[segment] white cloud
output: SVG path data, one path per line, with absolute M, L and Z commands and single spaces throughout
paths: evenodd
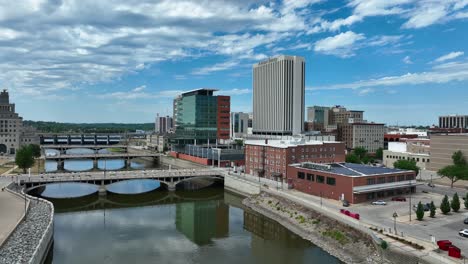
M 435 60 L 434 62 L 440 63 L 441 62 L 448 61 L 446 60 L 451 60 L 464 55 L 464 52 L 459 51 L 457 52 L 451 52 L 436 59 Z
M 139 86 L 133 89 L 132 91 L 135 92 L 139 92 L 143 91 L 146 87 L 146 85 L 141 85 L 143 86 Z
M 412 60 L 411 60 L 410 56 L 406 56 L 403 58 L 403 62 L 406 64 L 413 64 Z
M 432 83 L 436 84 L 453 82 L 456 81 L 468 81 L 468 62 L 461 63 L 451 62 L 433 67 L 431 71 L 416 73 L 409 73 L 401 75 L 384 77 L 376 79 L 364 80 L 349 83 L 307 88 L 309 90 L 326 90 L 349 89 L 361 89 L 386 86 L 409 85 L 416 85 Z
M 12 3 L 3 1 L 0 7 L 0 38 L 2 42 L 0 46 L 0 83 L 4 86 L 21 91 L 28 88 L 41 90 L 45 93 L 117 79 L 126 74 L 145 69 L 162 61 L 204 57 L 212 55 L 222 55 L 231 60 L 258 60 L 268 57 L 257 50 L 268 45 L 274 45 L 307 29 L 306 18 L 308 14 L 308 8 L 320 0 L 287 0 L 277 3 L 249 0 L 241 1 L 233 0 L 217 1 L 201 0 L 121 1 L 105 0 L 97 1 L 89 0 L 45 1 L 27 0 L 20 3 Z M 199 75 L 236 66 L 236 61 L 198 70 Z
M 357 34 L 351 31 L 346 31 L 348 32 L 341 33 L 332 37 L 328 37 L 324 39 L 320 40 L 315 43 L 314 50 L 321 53 L 335 55 L 341 57 L 349 57 L 354 55 L 354 46 L 353 46 L 356 42 L 365 38 L 364 34 Z
M 192 74 L 197 75 L 206 75 L 211 73 L 214 72 L 222 71 L 230 69 L 238 65 L 240 63 L 237 61 L 228 61 L 221 63 L 217 63 L 213 65 L 200 68 L 196 69 L 193 72 L 192 70 Z
M 372 88 L 364 88 L 366 89 L 359 90 L 358 93 L 359 96 L 364 96 L 374 92 L 375 90 Z

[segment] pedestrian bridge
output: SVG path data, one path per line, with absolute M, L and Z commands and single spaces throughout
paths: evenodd
M 166 186 L 168 190 L 173 191 L 175 190 L 177 184 L 195 179 L 201 179 L 224 180 L 225 171 L 217 169 L 201 169 L 197 170 L 191 169 L 182 169 L 180 170 L 143 170 L 121 171 L 87 172 L 69 173 L 37 174 L 29 176 L 30 175 L 20 175 L 16 178 L 18 183 L 25 186 L 27 191 L 53 183 L 78 182 L 99 185 L 100 188 L 99 193 L 105 193 L 106 191 L 105 186 L 112 183 L 128 180 L 143 179 L 153 179 L 159 181 L 161 184 Z

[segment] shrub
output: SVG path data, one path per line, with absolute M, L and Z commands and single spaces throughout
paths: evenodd
M 430 206 L 430 217 L 433 218 L 435 217 L 436 211 L 436 207 L 433 201 L 431 201 Z
M 440 206 L 440 208 L 441 212 L 445 215 L 449 213 L 451 209 L 450 206 L 449 200 L 447 195 L 445 195 Z
M 464 205 L 467 210 L 468 208 L 468 191 L 465 196 L 465 198 Z
M 424 216 L 424 209 L 422 204 L 420 200 L 420 202 L 418 204 L 416 212 L 417 220 L 422 221 L 422 220 Z
M 457 193 L 455 193 L 452 200 L 450 205 L 452 209 L 454 212 L 458 212 L 460 208 L 460 201 Z
M 388 243 L 384 240 L 383 239 L 380 245 L 383 250 L 386 250 L 388 247 Z

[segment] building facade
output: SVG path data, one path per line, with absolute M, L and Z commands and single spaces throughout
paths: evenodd
M 319 106 L 313 106 L 307 108 L 307 121 L 316 124 L 321 124 L 323 127 L 328 126 L 329 122 L 329 115 L 330 109 L 329 107 Z
M 436 172 L 442 168 L 449 165 L 453 165 L 452 157 L 453 153 L 460 150 L 468 160 L 468 134 L 435 134 L 431 135 L 430 142 L 430 163 L 429 170 Z
M 159 116 L 159 114 L 158 112 L 155 122 L 155 132 L 159 134 L 164 134 L 172 131 L 173 127 L 173 118 L 169 116 Z
M 232 112 L 230 118 L 230 137 L 231 139 L 238 138 L 244 138 L 248 133 L 249 118 L 249 114 L 241 112 Z
M 309 163 L 300 163 L 288 165 L 288 184 L 299 191 L 313 195 L 338 200 L 346 200 L 353 204 L 371 201 L 396 195 L 401 195 L 414 192 L 418 184 L 415 180 L 415 171 L 409 171 L 369 166 L 360 164 L 340 163 L 321 164 Z
M 330 118 L 329 123 L 335 125 L 351 123 L 362 123 L 364 122 L 363 115 L 364 111 L 352 110 L 347 110 L 345 107 L 341 106 L 335 106 L 330 109 L 330 115 L 329 113 Z
M 384 148 L 384 137 L 385 131 L 384 124 L 370 123 L 350 123 L 338 125 L 338 141 L 343 141 L 348 149 L 354 149 L 358 147 L 365 148 L 369 153 L 374 153 L 380 148 Z
M 9 94 L 7 90 L 3 90 L 0 94 L 0 154 L 15 154 L 18 148 L 23 145 L 32 144 L 39 144 L 39 138 L 34 128 L 23 125 L 23 120 L 15 110 L 15 104 L 11 103 L 9 99 Z
M 245 143 L 245 157 L 246 173 L 251 175 L 273 179 L 282 178 L 284 181 L 287 177 L 287 165 L 299 162 L 314 162 L 318 163 L 337 162 L 344 162 L 345 158 L 345 148 L 344 143 L 332 141 L 299 141 L 269 140 L 247 140 Z
M 174 99 L 174 121 L 175 135 L 171 136 L 171 140 L 180 144 L 193 143 L 197 140 L 199 143 L 214 142 L 220 139 L 229 139 L 229 134 L 230 124 L 229 120 L 230 116 L 230 96 L 214 96 L 215 89 L 199 89 L 183 93 Z
M 286 56 L 282 55 L 253 65 L 253 134 L 290 135 L 300 134 L 304 129 L 304 118 L 305 70 L 305 63 L 304 58 L 296 56 Z
M 467 129 L 468 127 L 468 115 L 451 115 L 447 116 L 440 116 L 439 119 L 439 128 L 462 128 Z
M 417 166 L 422 170 L 426 170 L 429 169 L 430 159 L 430 147 L 428 142 L 413 140 L 415 141 L 410 140 L 406 142 L 390 142 L 388 145 L 388 150 L 383 151 L 383 165 L 389 168 L 394 168 L 394 163 L 399 160 L 411 160 L 415 161 Z M 429 141 L 428 139 L 424 141 Z

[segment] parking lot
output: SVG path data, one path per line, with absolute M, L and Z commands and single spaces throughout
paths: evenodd
M 399 234 L 407 235 L 428 241 L 434 236 L 436 240 L 441 240 L 446 239 L 450 240 L 458 247 L 462 250 L 462 254 L 468 255 L 468 238 L 459 237 L 458 232 L 461 229 L 468 228 L 462 221 L 468 217 L 468 210 L 464 209 L 462 197 L 466 191 L 436 186 L 435 188 L 425 187 L 417 188 L 417 193 L 411 195 L 411 207 L 420 201 L 424 204 L 433 201 L 437 208 L 435 218 L 429 218 L 429 211 L 425 212 L 423 221 L 416 220 L 416 212 L 411 208 L 411 222 L 409 217 L 410 211 L 410 202 L 409 195 L 403 195 L 407 201 L 405 202 L 391 201 L 391 199 L 383 199 L 388 205 L 373 205 L 370 203 L 357 204 L 350 207 L 351 211 L 359 213 L 363 221 L 379 227 L 387 229 L 391 228 L 394 233 L 394 224 L 396 219 L 396 227 Z M 450 213 L 450 215 L 442 215 L 439 207 L 444 195 L 448 194 L 450 201 L 454 192 L 458 192 L 460 196 L 461 210 L 457 213 Z M 395 219 L 391 216 L 396 212 L 398 217 Z M 421 191 L 429 191 L 427 194 Z

